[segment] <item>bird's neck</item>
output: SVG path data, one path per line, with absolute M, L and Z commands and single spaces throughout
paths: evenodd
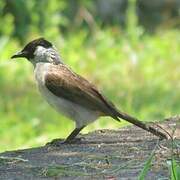
M 48 48 L 48 49 L 41 46 L 37 47 L 37 48 L 34 54 L 34 56 L 35 54 L 34 59 L 30 60 L 33 64 L 35 67 L 36 65 L 36 64 L 41 62 L 44 63 L 48 63 L 56 65 L 60 64 L 64 64 L 61 57 L 57 51 L 53 48 Z

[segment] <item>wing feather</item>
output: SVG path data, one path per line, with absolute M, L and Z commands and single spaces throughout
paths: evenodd
M 50 67 L 48 72 L 45 77 L 45 84 L 48 89 L 54 94 L 59 97 L 63 98 L 81 106 L 82 106 L 91 110 L 97 111 L 105 115 L 109 115 L 116 119 L 117 119 L 117 111 L 115 107 L 111 102 L 107 101 L 105 97 L 101 95 L 99 91 L 95 88 L 96 87 L 82 77 L 73 72 L 63 64 L 59 64 L 61 65 L 53 65 Z

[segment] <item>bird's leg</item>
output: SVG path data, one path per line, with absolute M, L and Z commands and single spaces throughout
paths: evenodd
M 79 128 L 75 128 L 71 133 L 65 140 L 57 139 L 52 140 L 51 142 L 47 143 L 47 145 L 58 146 L 63 145 L 61 144 L 66 144 L 75 143 L 81 140 L 80 138 L 75 138 L 79 133 L 85 126 L 83 126 Z
M 79 138 L 75 139 L 75 138 L 79 133 L 85 126 L 83 126 L 79 128 L 75 128 L 71 133 L 66 139 L 64 142 L 65 143 L 78 142 L 76 141 L 81 139 Z

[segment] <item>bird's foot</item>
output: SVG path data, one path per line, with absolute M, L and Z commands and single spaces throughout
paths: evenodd
M 85 138 L 82 137 L 78 137 L 80 138 L 76 138 L 69 140 L 68 139 L 64 140 L 64 144 L 81 144 L 83 139 Z
M 82 143 L 82 139 L 85 139 L 83 138 L 75 138 L 71 140 L 65 139 L 66 140 L 60 139 L 55 139 L 50 142 L 49 142 L 45 145 L 49 146 L 53 146 L 57 147 L 61 146 L 65 144 L 81 144 Z
M 46 146 L 59 146 L 63 144 L 64 142 L 64 140 L 62 139 L 54 139 L 50 142 L 46 143 Z

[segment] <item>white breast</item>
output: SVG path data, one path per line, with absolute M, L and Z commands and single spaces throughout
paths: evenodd
M 68 100 L 56 96 L 47 89 L 45 85 L 45 76 L 48 71 L 49 66 L 51 66 L 51 64 L 49 63 L 37 63 L 35 69 L 35 77 L 40 91 L 43 96 L 51 106 L 53 106 L 56 110 L 57 111 L 71 119 L 75 121 L 76 123 L 76 127 L 80 127 L 88 124 L 92 122 L 98 118 L 99 116 L 96 112 L 89 110 L 83 107 L 73 103 Z

